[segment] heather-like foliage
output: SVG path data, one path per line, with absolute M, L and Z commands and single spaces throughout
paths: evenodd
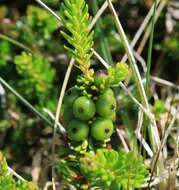
M 35 184 L 31 182 L 25 181 L 17 180 L 13 177 L 13 173 L 9 173 L 8 168 L 8 166 L 5 158 L 1 152 L 0 153 L 0 190 L 40 190 L 40 188 Z
M 43 105 L 49 96 L 52 89 L 52 84 L 55 76 L 55 72 L 53 68 L 51 66 L 47 59 L 43 58 L 40 54 L 33 55 L 23 52 L 21 54 L 16 56 L 15 59 L 15 63 L 17 71 L 21 78 L 20 82 L 18 84 L 23 91 L 22 94 L 23 94 L 30 99 L 33 98 L 34 100 L 35 96 L 38 99 L 39 105 Z

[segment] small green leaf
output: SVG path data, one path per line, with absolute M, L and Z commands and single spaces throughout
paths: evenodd
M 108 82 L 110 86 L 111 87 L 118 86 L 121 81 L 125 80 L 128 74 L 129 74 L 129 70 L 127 64 L 123 63 L 117 63 L 115 67 L 113 68 L 114 67 L 109 67 L 108 72 Z
M 47 39 L 47 40 L 51 38 L 52 34 L 58 27 L 58 23 L 56 19 L 53 16 L 43 9 L 39 7 L 33 5 L 29 5 L 27 9 L 27 22 L 28 26 L 34 30 L 34 31 L 38 31 L 38 34 L 42 35 L 45 38 L 43 39 Z
M 13 178 L 13 174 L 8 172 L 8 168 L 5 157 L 4 157 L 2 153 L 0 151 L 0 190 L 40 190 L 40 189 L 36 184 L 32 182 L 16 180 L 17 179 Z
M 5 66 L 8 60 L 10 60 L 11 48 L 10 44 L 8 44 L 10 43 L 4 40 L 0 40 L 0 69 L 1 67 L 1 66 Z
M 84 176 L 90 181 L 90 185 L 93 187 L 97 187 L 102 189 L 105 188 L 111 188 L 115 190 L 116 189 L 121 187 L 125 188 L 129 187 L 136 188 L 141 186 L 147 176 L 148 173 L 146 167 L 143 162 L 143 160 L 141 156 L 137 156 L 132 152 L 126 153 L 123 151 L 117 152 L 113 150 L 102 149 L 98 149 L 100 150 L 97 150 L 96 154 L 92 153 L 87 153 L 84 157 L 80 159 L 80 169 Z
M 65 32 L 61 32 L 63 36 L 67 41 L 69 43 L 68 48 L 66 48 L 73 56 L 76 60 L 79 66 L 79 67 L 85 76 L 88 77 L 89 73 L 90 63 L 90 59 L 92 55 L 92 53 L 91 49 L 93 45 L 93 39 L 94 33 L 89 31 L 89 25 L 91 20 L 89 16 L 88 9 L 88 7 L 84 0 L 64 0 L 61 6 L 60 12 L 63 24 L 66 27 L 69 32 L 68 34 Z
M 20 92 L 30 100 L 38 99 L 38 105 L 41 106 L 45 104 L 50 95 L 50 91 L 52 93 L 53 81 L 55 77 L 55 71 L 51 66 L 47 59 L 38 54 L 33 55 L 23 52 L 19 55 L 15 56 L 15 62 L 16 68 L 21 80 L 19 80 L 18 84 L 20 88 Z
M 107 71 L 105 72 L 98 72 L 95 77 L 94 82 L 94 84 L 98 87 L 100 92 L 102 93 L 104 89 L 111 87 L 117 87 L 121 81 L 125 80 L 127 77 L 129 73 L 129 71 L 128 67 L 126 63 L 117 63 L 115 67 L 109 67 Z
M 165 105 L 165 104 L 162 100 L 158 100 L 156 101 L 155 101 L 154 105 L 152 111 L 153 109 L 153 113 L 155 114 L 156 119 L 158 119 L 159 121 L 161 114 L 162 114 L 166 112 L 167 111 Z

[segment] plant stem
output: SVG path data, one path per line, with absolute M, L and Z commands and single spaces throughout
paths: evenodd
M 149 118 L 149 119 L 153 120 L 153 114 L 152 114 L 138 101 L 126 87 L 121 81 L 119 84 L 120 86 L 133 101 L 135 103 L 139 106 L 142 110 Z M 93 49 L 92 50 L 97 59 L 101 62 L 103 66 L 107 69 L 109 68 L 109 66 L 101 56 Z
M 108 39 L 105 36 L 102 29 L 103 25 L 102 19 L 100 18 L 99 18 L 97 23 L 96 24 L 96 29 L 98 34 L 100 34 L 99 36 L 101 49 L 102 55 L 107 62 L 111 65 L 113 65 L 112 57 L 109 49 Z M 97 13 L 99 9 L 98 2 L 98 0 L 94 1 L 93 2 L 93 10 L 94 14 L 98 14 Z
M 147 62 L 146 80 L 145 88 L 146 92 L 146 93 L 148 96 L 148 97 L 150 96 L 149 92 L 150 78 L 151 67 L 152 57 L 152 53 L 154 37 L 155 20 L 156 15 L 157 1 L 155 0 L 154 3 L 154 8 L 152 14 L 151 28 L 150 35 L 148 51 Z M 144 138 L 146 138 L 147 134 L 147 129 L 148 131 L 150 142 L 152 142 L 152 132 L 150 128 L 147 128 L 148 122 L 148 117 L 147 119 L 144 115 L 145 124 L 142 131 Z
M 149 94 L 148 90 L 149 92 L 150 78 L 151 65 L 152 59 L 152 53 L 153 45 L 154 37 L 155 21 L 156 9 L 157 5 L 157 1 L 155 0 L 154 5 L 154 9 L 152 19 L 152 25 L 150 38 L 148 51 L 147 66 L 146 81 L 146 93 Z
M 24 98 L 15 90 L 1 77 L 0 78 L 0 83 L 1 83 L 10 91 L 18 98 L 20 99 L 23 104 L 27 106 L 30 110 L 40 117 L 43 121 L 45 121 L 48 125 L 53 126 L 53 123 L 50 121 L 43 115 L 33 106 Z
M 119 20 L 116 12 L 111 2 L 111 0 L 108 0 L 109 6 L 110 9 L 113 15 L 116 26 L 119 33 L 124 46 L 127 54 L 128 56 L 129 61 L 131 68 L 132 69 L 135 81 L 142 103 L 151 114 L 151 111 L 148 102 L 144 87 L 142 81 L 139 71 L 137 67 L 136 62 L 131 49 L 128 41 L 124 31 L 121 24 Z M 153 138 L 151 143 L 153 146 L 154 150 L 157 150 L 160 144 L 160 140 L 155 119 L 151 119 L 153 120 L 150 120 L 151 124 L 152 136 Z
M 72 58 L 70 61 L 70 63 L 67 70 L 63 84 L 60 95 L 57 107 L 55 118 L 54 128 L 53 132 L 52 147 L 52 176 L 53 190 L 55 190 L 56 189 L 55 184 L 55 171 L 54 167 L 55 159 L 55 139 L 57 131 L 57 124 L 59 120 L 61 108 L 63 100 L 63 99 L 65 92 L 69 79 L 73 65 L 74 65 L 75 60 Z
M 147 15 L 143 21 L 140 27 L 137 31 L 130 45 L 131 48 L 133 49 L 140 38 L 144 30 L 148 24 L 153 14 L 154 8 L 154 4 L 153 4 Z M 127 55 L 125 54 L 122 59 L 121 61 L 124 62 L 126 62 L 127 58 Z M 156 0 L 157 2 L 157 7 L 160 2 L 160 0 Z
M 30 48 L 23 44 L 5 35 L 0 33 L 0 38 L 9 42 L 17 46 L 18 47 L 22 48 L 23 49 L 28 52 L 33 53 L 33 52 Z
M 151 25 L 150 23 L 147 27 L 143 37 L 137 49 L 137 53 L 140 55 L 142 52 L 148 39 L 150 35 L 151 29 Z M 167 4 L 168 0 L 162 0 L 160 4 L 157 9 L 155 18 L 155 22 L 156 22 L 165 6 Z
M 108 7 L 108 3 L 107 0 L 106 0 L 96 14 L 93 19 L 91 23 L 90 22 L 89 30 L 91 30 L 94 26 L 100 17 L 106 9 Z
M 153 117 L 150 112 L 148 112 L 144 106 L 138 102 L 138 101 L 132 94 L 125 86 L 121 81 L 119 85 L 120 85 L 120 86 L 128 96 L 132 99 L 134 103 L 136 103 L 139 107 L 148 117 L 152 122 L 153 118 Z M 144 148 L 150 157 L 153 157 L 153 153 L 149 146 L 142 137 L 141 134 L 139 134 L 136 130 L 136 135 L 139 140 L 142 144 Z M 94 55 L 96 56 L 99 61 L 103 64 L 106 69 L 108 69 L 109 66 L 108 65 L 102 57 L 94 50 L 93 51 Z M 134 139 L 137 139 L 134 137 L 133 135 Z M 128 126 L 127 124 L 126 126 Z
M 113 15 L 116 26 L 119 33 L 125 49 L 128 56 L 129 61 L 133 72 L 136 84 L 138 88 L 139 93 L 142 101 L 146 108 L 147 107 L 148 107 L 147 99 L 144 88 L 142 82 L 140 74 L 137 67 L 136 62 L 131 49 L 130 47 L 124 31 L 121 24 L 119 20 L 116 12 L 110 0 L 108 0 L 109 6 L 110 9 Z
M 20 180 L 24 182 L 26 182 L 26 180 L 21 176 L 17 173 L 11 168 L 8 166 L 7 168 L 9 173 L 10 172 L 11 173 Z

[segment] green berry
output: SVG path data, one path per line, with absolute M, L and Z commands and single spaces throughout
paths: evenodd
M 72 108 L 66 105 L 63 105 L 62 117 L 62 121 L 64 125 L 67 125 L 73 118 L 74 117 Z
M 116 112 L 114 112 L 110 115 L 105 117 L 113 121 L 117 120 L 116 119 Z
M 83 122 L 79 120 L 75 119 L 73 119 L 69 124 L 67 128 L 67 132 L 70 139 L 76 141 L 82 141 L 87 138 L 87 137 L 89 133 L 89 127 Z
M 79 98 L 80 92 L 77 88 L 73 87 L 71 88 L 65 93 L 64 100 L 64 104 L 66 104 L 68 106 L 72 106 L 73 104 L 73 103 L 78 96 Z
M 110 96 L 114 97 L 114 93 L 112 89 L 110 88 L 108 88 L 108 90 L 107 88 L 103 94 L 107 96 L 107 95 Z
M 73 108 L 73 112 L 75 117 L 84 121 L 91 119 L 95 114 L 96 110 L 94 102 L 89 98 L 85 96 L 82 96 L 78 98 L 74 101 Z
M 110 138 L 113 132 L 113 127 L 114 129 L 112 121 L 110 119 L 102 118 L 97 118 L 95 122 L 92 124 L 91 129 L 91 133 L 93 137 L 97 140 L 103 141 Z
M 96 104 L 96 110 L 99 115 L 103 117 L 103 116 L 105 117 L 111 115 L 115 112 L 116 108 L 116 100 L 114 96 L 113 91 L 110 89 L 107 90 L 102 94 L 98 97 Z

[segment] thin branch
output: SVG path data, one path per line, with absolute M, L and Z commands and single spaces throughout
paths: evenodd
M 137 31 L 130 45 L 131 48 L 133 49 L 137 43 L 141 36 L 144 30 L 148 24 L 152 16 L 154 9 L 154 2 L 148 13 L 143 21 L 143 22 L 140 27 Z M 127 60 L 127 55 L 125 54 L 122 59 L 121 62 L 126 62 Z M 157 7 L 158 5 L 159 4 L 161 0 L 157 0 Z
M 123 145 L 125 151 L 128 152 L 129 152 L 129 148 L 126 142 L 125 141 L 125 140 L 120 129 L 117 128 L 117 134 L 121 141 Z
M 142 52 L 148 39 L 150 35 L 151 28 L 151 24 L 149 24 L 146 29 L 146 31 L 143 37 L 143 38 L 140 43 L 138 48 L 137 49 L 137 53 L 140 55 Z M 161 13 L 165 6 L 168 1 L 169 0 L 162 0 L 159 6 L 158 7 L 157 11 L 156 12 L 155 22 L 157 21 Z
M 169 134 L 169 132 L 171 129 L 173 125 L 177 118 L 178 110 L 179 112 L 179 106 L 177 109 L 172 120 L 170 124 L 168 125 L 169 120 L 169 116 L 171 112 L 172 108 L 172 103 L 175 97 L 175 94 L 172 98 L 172 99 L 169 111 L 168 112 L 167 120 L 163 137 L 162 137 L 160 146 L 156 153 L 154 158 L 153 161 L 153 167 L 151 167 L 151 174 L 148 186 L 149 187 L 152 180 L 153 174 L 154 174 L 154 170 L 157 164 L 157 162 L 161 162 L 160 161 L 161 153 L 166 141 Z M 160 164 L 162 163 L 158 163 Z
M 147 98 L 142 81 L 137 65 L 128 41 L 124 31 L 112 3 L 111 4 L 111 0 L 108 0 L 109 7 L 111 11 L 115 21 L 117 29 L 119 33 L 124 46 L 127 54 L 128 56 L 129 62 L 132 69 L 135 80 L 138 90 L 139 93 L 141 98 L 142 104 L 144 104 L 144 105 L 148 111 L 149 112 L 151 112 L 148 102 Z M 155 119 L 151 120 L 150 119 L 151 124 L 151 128 L 150 128 L 152 133 L 153 141 L 155 141 L 155 143 L 152 143 L 154 149 L 157 150 L 160 144 L 160 140 L 158 131 Z
M 138 139 L 145 149 L 148 154 L 151 158 L 155 155 L 154 154 L 150 147 L 143 137 L 142 136 L 140 132 L 136 131 L 135 132 L 135 133 Z
M 12 39 L 12 38 L 0 33 L 0 38 L 9 42 L 13 44 L 22 49 L 23 49 L 28 52 L 33 53 L 34 53 L 30 48 L 25 45 L 21 43 L 16 40 Z
M 64 94 L 65 96 L 65 91 L 68 83 L 72 68 L 74 64 L 75 60 L 72 58 L 70 61 L 69 66 L 68 66 L 64 81 L 62 87 L 58 103 L 55 117 L 55 121 L 53 134 L 52 145 L 52 176 L 53 190 L 55 190 L 56 189 L 55 184 L 55 179 L 54 175 L 55 173 L 54 169 L 55 157 L 55 139 L 57 131 L 57 123 L 59 120 L 61 108 L 63 100 Z
M 101 34 L 99 36 L 99 41 L 101 52 L 102 55 L 109 64 L 113 66 L 114 65 L 112 57 L 110 50 L 109 41 L 105 35 L 104 31 L 103 30 L 103 20 L 99 17 L 97 21 L 99 21 L 96 24 L 96 32 Z M 98 14 L 99 6 L 99 2 L 97 0 L 92 2 L 92 9 L 94 13 L 94 14 Z
M 151 74 L 151 80 L 157 83 L 162 86 L 166 86 L 171 88 L 178 89 L 179 91 L 179 85 L 177 85 L 171 82 L 156 76 L 152 76 Z M 134 54 L 137 60 L 140 62 L 143 69 L 144 73 L 146 73 L 146 63 L 142 56 L 137 53 L 138 52 L 133 51 Z M 144 79 L 143 80 L 144 82 Z
M 152 76 L 151 74 L 151 80 L 159 85 L 172 88 L 179 90 L 179 85 L 177 85 L 169 81 L 156 76 Z M 133 51 L 136 58 L 141 64 L 141 65 L 143 69 L 144 73 L 146 73 L 146 63 L 142 56 L 137 53 L 138 52 Z M 143 79 L 143 82 L 145 82 L 145 79 Z
M 93 30 L 92 29 L 95 25 L 98 20 L 101 16 L 108 6 L 108 4 L 107 0 L 106 0 L 98 11 L 97 13 L 93 18 L 92 22 L 90 23 L 89 30 Z
M 152 158 L 154 154 L 150 147 L 146 141 L 143 137 L 141 133 L 143 122 L 144 112 L 140 109 L 138 113 L 138 120 L 137 127 L 135 131 L 136 136 L 140 142 L 143 146 L 146 151 L 151 158 Z
M 147 111 L 149 110 L 145 110 L 147 109 L 138 101 L 126 87 L 122 82 L 119 84 L 120 86 L 127 94 L 134 102 L 135 103 L 140 107 L 140 110 L 141 108 L 143 112 L 147 115 L 150 120 L 153 120 L 154 119 L 154 115 L 151 113 Z
M 155 82 L 163 86 L 166 86 L 177 89 L 179 90 L 179 85 L 177 85 L 171 82 L 161 78 L 155 76 L 151 76 L 151 79 Z
M 0 83 L 2 83 L 2 85 L 3 85 L 12 93 L 18 98 L 20 99 L 23 104 L 27 106 L 30 110 L 40 117 L 43 121 L 45 121 L 48 125 L 53 126 L 52 122 L 42 114 L 33 106 L 24 98 L 15 90 L 0 76 Z
M 135 51 L 133 51 L 134 55 L 136 58 L 140 63 L 143 69 L 143 71 L 145 74 L 147 70 L 146 63 L 143 57 L 140 55 Z
M 171 121 L 164 134 L 161 145 L 161 150 L 163 148 L 166 142 L 172 128 L 174 124 L 177 119 L 177 118 L 179 111 L 179 106 L 176 110 L 176 111 Z
M 91 49 L 93 53 L 96 57 L 102 64 L 107 70 L 109 67 L 109 66 L 106 62 L 98 53 L 99 52 L 96 52 L 93 48 Z
M 168 177 L 169 179 L 169 173 L 170 172 L 166 171 L 164 172 L 159 176 L 153 177 L 152 182 L 151 182 L 149 187 L 151 187 L 155 186 L 159 184 L 163 181 L 165 181 Z M 148 187 L 148 182 L 144 184 L 140 187 L 144 188 Z
M 65 129 L 59 121 L 55 123 L 57 124 L 59 130 L 62 135 L 66 135 L 66 130 Z M 54 122 L 55 121 L 55 117 L 51 111 L 49 109 L 45 108 L 42 110 L 47 113 L 51 118 Z
M 139 107 L 151 120 L 153 120 L 154 116 L 145 109 L 132 94 L 125 86 L 121 81 L 120 86 L 127 94 Z M 143 146 L 150 157 L 154 157 L 152 156 L 154 155 L 151 149 L 145 140 L 140 133 L 140 131 L 138 130 L 136 130 L 136 135 L 139 140 Z M 93 49 L 92 50 L 94 54 L 97 58 L 104 66 L 107 70 L 109 67 L 109 66 L 101 56 Z
M 106 0 L 98 11 L 96 15 L 94 17 L 89 26 L 89 30 L 93 30 L 92 29 L 95 25 L 98 20 L 108 6 L 107 0 Z M 50 8 L 44 3 L 40 0 L 35 0 L 37 3 L 49 12 L 54 16 L 55 16 L 55 17 L 59 22 L 60 20 L 60 24 L 62 24 L 62 20 L 59 15 L 56 14 L 55 11 L 54 11 Z
M 152 114 L 146 110 L 146 108 L 138 101 L 126 87 L 121 81 L 119 84 L 121 88 L 125 91 L 130 98 L 140 107 L 149 118 L 150 119 L 154 120 L 153 119 L 153 116 L 154 118 L 153 114 Z M 92 50 L 93 52 L 96 57 L 102 64 L 107 70 L 109 67 L 109 66 L 103 58 L 93 49 Z
M 53 187 L 53 183 L 51 181 L 47 181 L 49 182 L 46 182 L 45 187 L 44 186 L 43 190 L 48 190 L 52 185 Z M 56 182 L 56 183 L 54 184 L 59 186 L 60 184 Z
M 2 83 L 6 88 L 18 98 L 19 98 L 20 101 L 28 108 L 37 115 L 40 116 L 38 117 L 47 123 L 47 124 L 53 127 L 54 125 L 46 116 L 42 114 L 32 105 L 23 97 L 15 90 L 1 77 L 0 78 L 0 84 Z M 64 127 L 63 127 L 61 123 L 58 122 L 56 123 L 59 128 L 60 133 L 63 135 L 65 135 L 66 132 Z M 44 107 L 44 112 L 45 112 L 51 117 L 54 122 L 55 122 L 55 118 L 51 111 L 45 108 Z
M 154 7 L 152 19 L 151 25 L 151 29 L 149 43 L 148 52 L 147 61 L 147 65 L 146 80 L 146 93 L 148 94 L 150 84 L 151 76 L 151 71 L 152 57 L 154 38 L 155 21 L 156 11 L 157 5 L 157 1 L 155 0 L 154 3 Z
M 50 8 L 44 3 L 40 0 L 35 0 L 36 2 L 49 12 L 59 21 L 60 21 L 60 25 L 61 24 L 61 20 L 62 21 L 60 17 Z
M 26 182 L 26 180 L 17 173 L 11 168 L 8 166 L 8 168 L 7 168 L 9 173 L 11 173 L 20 180 L 24 182 Z
M 111 11 L 114 18 L 115 23 L 120 36 L 123 43 L 125 49 L 128 56 L 131 67 L 135 78 L 138 89 L 139 92 L 143 103 L 145 103 L 145 106 L 148 107 L 147 97 L 146 96 L 144 88 L 142 82 L 140 74 L 136 64 L 136 62 L 131 49 L 126 36 L 121 24 L 118 18 L 118 16 L 114 8 L 112 2 L 111 4 L 111 0 L 108 0 L 109 7 Z

